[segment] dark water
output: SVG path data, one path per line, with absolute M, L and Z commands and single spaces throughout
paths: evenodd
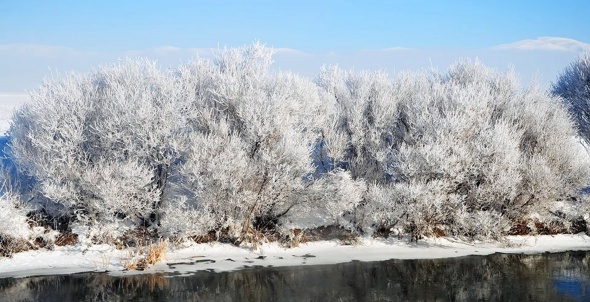
M 533 255 L 516 255 L 500 254 L 437 260 L 395 260 L 379 262 L 356 262 L 334 265 L 249 269 L 225 273 L 197 272 L 188 278 L 169 275 L 142 275 L 119 277 L 112 277 L 105 274 L 86 274 L 16 279 L 0 279 L 0 301 L 590 301 L 590 252 L 566 252 L 568 253 Z

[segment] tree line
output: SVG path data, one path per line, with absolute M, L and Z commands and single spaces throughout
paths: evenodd
M 293 230 L 332 225 L 357 234 L 373 234 L 385 231 L 420 236 L 464 236 L 470 238 L 498 238 L 524 227 L 530 232 L 549 231 L 568 232 L 574 220 L 588 214 L 587 198 L 581 190 L 589 184 L 590 159 L 587 147 L 590 110 L 589 59 L 584 55 L 565 70 L 549 92 L 532 85 L 523 89 L 512 72 L 500 73 L 475 60 L 456 63 L 445 72 L 430 71 L 408 72 L 392 78 L 384 72 L 353 72 L 325 65 L 314 80 L 288 72 L 271 72 L 272 50 L 256 43 L 250 46 L 220 51 L 214 59 L 197 58 L 173 69 L 163 70 L 150 60 L 131 59 L 84 74 L 73 73 L 44 83 L 30 95 L 30 100 L 15 112 L 6 144 L 1 209 L 8 216 L 0 221 L 1 238 L 27 238 L 33 231 L 25 225 L 35 212 L 48 221 L 64 221 L 64 230 L 86 229 L 84 236 L 116 238 L 138 229 L 159 237 L 183 239 L 215 233 L 215 239 L 230 238 L 236 243 L 260 239 L 257 234 L 289 235 Z M 15 234 L 8 225 L 23 226 Z

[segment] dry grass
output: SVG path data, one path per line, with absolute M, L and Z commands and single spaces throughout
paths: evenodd
M 132 250 L 134 249 L 129 249 L 125 252 L 127 253 L 126 257 L 123 255 L 121 255 L 120 259 L 122 267 L 126 270 L 136 270 L 141 257 L 140 256 L 142 247 L 138 247 L 140 248 L 136 251 Z
M 79 242 L 78 238 L 78 234 L 74 234 L 70 232 L 66 232 L 64 233 L 60 233 L 56 239 L 55 241 L 55 245 L 58 246 L 74 245 Z
M 143 270 L 147 269 L 150 265 L 154 265 L 163 259 L 165 255 L 165 250 L 167 246 L 167 240 L 162 240 L 155 244 L 151 244 L 146 248 L 141 244 L 136 250 L 130 249 L 127 250 L 127 257 L 121 257 L 121 264 L 125 270 Z
M 281 245 L 290 248 L 298 247 L 301 244 L 305 243 L 309 241 L 309 239 L 305 234 L 303 230 L 299 229 L 294 229 L 289 231 L 289 233 L 284 239 L 281 243 Z
M 167 246 L 167 242 L 166 240 L 164 241 L 159 241 L 157 245 L 151 244 L 150 245 L 147 254 L 145 258 L 147 262 L 149 265 L 153 265 L 160 261 L 164 258 L 165 254 L 165 250 Z
M 264 242 L 264 236 L 261 232 L 250 227 L 247 227 L 244 232 L 243 231 L 240 240 L 238 241 L 240 245 L 242 244 L 249 245 L 253 250 L 257 250 L 258 249 L 258 245 Z
M 16 239 L 16 238 L 0 236 L 0 257 L 10 257 L 14 254 L 20 252 L 29 250 L 34 247 L 30 243 L 23 239 Z
M 215 235 L 210 233 L 203 235 L 196 235 L 189 238 L 196 243 L 207 243 L 214 242 L 216 239 Z
M 111 255 L 103 255 L 105 254 L 101 255 L 101 259 L 100 263 L 98 263 L 95 261 L 93 261 L 93 264 L 96 271 L 108 271 L 111 261 Z
M 360 240 L 358 234 L 350 232 L 344 234 L 340 237 L 340 241 L 342 245 L 356 245 L 360 244 Z

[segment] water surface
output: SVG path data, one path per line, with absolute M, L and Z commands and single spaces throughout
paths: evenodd
M 532 255 L 502 254 L 431 260 L 394 260 L 375 262 L 355 262 L 333 265 L 251 268 L 238 271 L 217 273 L 204 271 L 195 272 L 192 276 L 176 276 L 169 274 L 138 275 L 115 277 L 104 274 L 81 274 L 62 276 L 49 276 L 14 279 L 0 279 L 0 301 L 256 301 L 590 301 L 590 252 L 568 252 L 564 253 Z

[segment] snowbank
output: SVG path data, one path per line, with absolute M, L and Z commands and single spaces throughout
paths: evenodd
M 56 247 L 53 251 L 42 250 L 19 253 L 10 258 L 0 258 L 0 278 L 76 273 L 81 272 L 101 272 L 108 271 L 112 275 L 165 272 L 180 275 L 186 275 L 196 271 L 208 270 L 217 272 L 244 269 L 252 267 L 287 266 L 333 264 L 354 261 L 379 261 L 393 259 L 428 259 L 458 257 L 470 255 L 488 255 L 494 253 L 524 253 L 528 254 L 577 250 L 590 251 L 590 237 L 584 234 L 577 235 L 531 236 L 508 236 L 505 242 L 481 243 L 464 242 L 443 238 L 428 238 L 415 243 L 410 243 L 406 240 L 361 238 L 359 244 L 346 246 L 337 241 L 322 241 L 303 244 L 295 248 L 284 248 L 275 243 L 266 244 L 255 250 L 220 243 L 204 244 L 196 244 L 186 243 L 168 251 L 165 260 L 144 271 L 124 271 L 121 260 L 128 256 L 128 251 L 116 249 L 108 245 Z

